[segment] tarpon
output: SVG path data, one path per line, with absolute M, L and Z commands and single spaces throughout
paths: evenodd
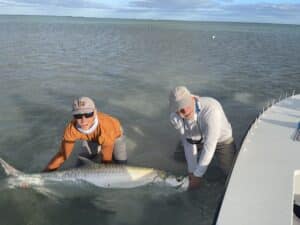
M 0 162 L 5 172 L 9 177 L 9 183 L 10 187 L 30 187 L 35 188 L 44 187 L 46 183 L 48 184 L 52 182 L 61 183 L 67 182 L 70 184 L 75 185 L 80 183 L 84 183 L 103 188 L 134 188 L 142 186 L 150 185 L 170 187 L 182 191 L 187 190 L 189 182 L 187 177 L 178 177 L 171 175 L 164 171 L 151 168 L 130 166 L 117 164 L 100 164 L 92 162 L 87 159 L 80 159 L 84 160 L 86 165 L 78 168 L 75 168 L 62 171 L 28 174 L 22 172 L 16 169 L 0 158 Z

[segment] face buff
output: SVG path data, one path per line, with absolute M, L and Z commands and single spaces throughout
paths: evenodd
M 98 118 L 96 114 L 95 119 L 93 125 L 87 130 L 82 129 L 78 124 L 76 124 L 76 128 L 82 133 L 85 134 L 89 134 L 93 132 L 96 128 L 97 127 L 99 122 L 98 123 Z

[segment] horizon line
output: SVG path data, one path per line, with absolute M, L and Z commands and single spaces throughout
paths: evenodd
M 83 19 L 103 19 L 120 20 L 124 20 L 145 21 L 155 21 L 160 22 L 158 21 L 165 22 L 193 22 L 198 23 L 196 22 L 211 23 L 231 23 L 250 24 L 260 24 L 281 25 L 285 25 L 300 26 L 300 24 L 296 23 L 273 22 L 244 21 L 218 20 L 197 20 L 177 19 L 164 19 L 144 18 L 131 18 L 111 17 L 103 17 L 83 16 L 62 15 L 52 15 L 32 14 L 0 14 L 0 16 L 22 16 L 26 17 L 26 16 L 47 17 L 65 17 Z

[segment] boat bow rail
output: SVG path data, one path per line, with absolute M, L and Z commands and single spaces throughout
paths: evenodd
M 218 225 L 284 225 L 299 224 L 293 214 L 293 204 L 300 192 L 300 143 L 297 139 L 299 130 L 300 114 L 300 95 L 293 95 L 277 102 L 273 101 L 256 119 L 252 124 L 245 137 L 242 144 L 232 172 L 227 187 L 218 216 L 215 222 Z

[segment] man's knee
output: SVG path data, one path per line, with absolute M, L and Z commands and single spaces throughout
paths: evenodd
M 126 163 L 127 161 L 127 152 L 126 147 L 125 136 L 122 136 L 117 139 L 116 140 L 113 153 L 113 157 L 115 162 L 118 163 Z

